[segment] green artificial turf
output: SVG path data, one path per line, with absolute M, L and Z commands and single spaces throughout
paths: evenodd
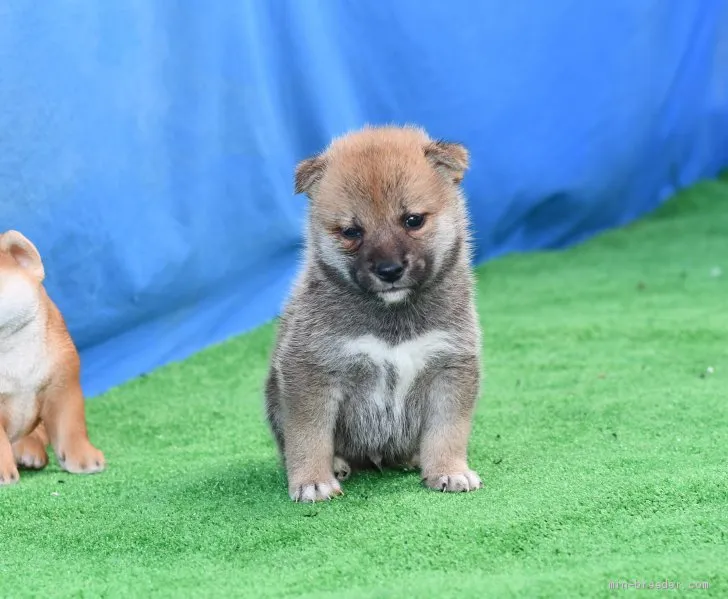
M 609 581 L 709 582 L 711 588 L 694 596 L 728 596 L 728 179 L 697 185 L 645 220 L 570 250 L 508 257 L 479 268 L 479 307 L 485 332 L 487 378 L 474 426 L 470 464 L 482 474 L 487 486 L 475 494 L 444 495 L 423 489 L 416 474 L 394 473 L 359 475 L 345 484 L 346 497 L 320 505 L 293 504 L 287 497 L 285 480 L 262 414 L 262 389 L 274 332 L 272 324 L 128 384 L 87 403 L 92 439 L 105 451 L 110 467 L 104 474 L 86 477 L 62 473 L 54 462 L 42 473 L 25 473 L 17 486 L 0 489 L 0 596 L 7 597 L 460 597 L 597 597 L 611 595 Z

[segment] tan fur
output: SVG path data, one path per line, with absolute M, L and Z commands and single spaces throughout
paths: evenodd
M 365 129 L 354 135 L 348 135 L 333 141 L 324 154 L 302 162 L 297 169 L 297 189 L 301 192 L 313 192 L 312 210 L 321 223 L 332 231 L 346 225 L 356 216 L 365 228 L 375 229 L 383 222 L 389 222 L 399 216 L 402 208 L 401 203 L 393 202 L 388 192 L 393 181 L 400 180 L 402 188 L 407 190 L 407 208 L 410 212 L 437 215 L 451 196 L 447 181 L 440 176 L 433 165 L 450 170 L 452 179 L 459 182 L 468 164 L 468 154 L 466 149 L 457 144 L 431 141 L 425 132 L 417 128 L 382 127 Z M 420 236 L 426 232 L 427 226 L 416 235 Z
M 73 473 L 93 473 L 105 469 L 104 455 L 89 442 L 86 426 L 84 400 L 80 383 L 80 359 L 61 314 L 43 288 L 44 270 L 40 255 L 34 245 L 19 232 L 9 231 L 0 236 L 0 485 L 14 483 L 19 479 L 18 467 L 40 469 L 48 463 L 46 448 L 51 443 L 62 468 Z
M 473 281 L 469 261 L 469 230 L 464 198 L 459 187 L 469 162 L 468 151 L 459 144 L 432 140 L 423 130 L 413 127 L 371 127 L 334 140 L 321 154 L 300 162 L 295 173 L 295 191 L 309 195 L 310 204 L 305 265 L 283 314 L 266 390 L 267 415 L 287 469 L 290 498 L 299 501 L 317 501 L 342 493 L 340 485 L 356 467 L 367 465 L 420 468 L 427 487 L 447 491 L 470 491 L 481 487 L 480 478 L 467 465 L 467 443 L 480 380 L 480 334 L 473 299 Z M 379 275 L 381 264 L 401 266 L 401 277 L 390 280 Z M 405 225 L 413 214 L 425 218 L 421 227 Z

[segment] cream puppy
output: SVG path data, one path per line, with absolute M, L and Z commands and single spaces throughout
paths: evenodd
M 94 473 L 105 469 L 104 455 L 91 444 L 87 435 L 84 400 L 79 380 L 80 362 L 78 354 L 61 315 L 43 287 L 45 273 L 41 258 L 35 246 L 21 234 L 14 230 L 0 235 L 0 485 L 13 484 L 19 480 L 18 467 L 36 469 L 44 468 L 48 461 L 46 447 L 50 441 L 62 468 L 72 473 Z

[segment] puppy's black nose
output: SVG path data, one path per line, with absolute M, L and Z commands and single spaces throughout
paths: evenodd
M 383 281 L 389 283 L 393 283 L 397 281 L 401 278 L 404 271 L 404 265 L 398 262 L 382 261 L 374 265 L 374 271 L 377 277 Z

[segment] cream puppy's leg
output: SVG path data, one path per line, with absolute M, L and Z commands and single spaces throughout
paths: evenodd
M 0 423 L 0 486 L 13 484 L 19 481 L 19 476 L 12 450 L 12 446 L 1 422 Z
M 84 400 L 79 382 L 75 380 L 61 386 L 57 385 L 52 387 L 44 392 L 42 417 L 55 453 L 62 468 L 70 473 L 96 473 L 105 469 L 105 459 L 103 453 L 92 445 L 88 437 L 86 425 Z

